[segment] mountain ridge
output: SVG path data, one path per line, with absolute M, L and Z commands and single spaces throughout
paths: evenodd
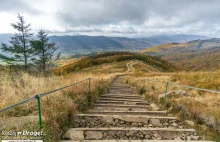
M 150 37 L 142 38 L 138 38 L 118 37 L 96 36 L 78 35 L 73 36 L 67 35 L 62 36 L 52 35 L 54 36 L 49 36 L 50 43 L 51 42 L 55 42 L 57 46 L 58 48 L 59 46 L 59 52 L 64 55 L 84 54 L 89 53 L 95 52 L 116 51 L 132 51 L 141 50 L 147 48 L 163 43 L 167 43 L 170 41 L 174 41 L 179 42 L 182 36 L 185 40 L 187 39 L 190 40 L 202 38 L 209 38 L 207 37 L 198 36 L 192 35 L 194 36 L 188 35 L 177 35 L 178 38 L 175 38 L 175 35 L 171 36 L 167 35 Z M 3 42 L 7 42 L 10 40 L 10 36 L 12 36 L 12 34 L 0 34 L 0 43 Z M 37 37 L 32 37 L 35 38 Z M 165 38 L 166 40 L 163 39 Z
M 212 71 L 219 70 L 220 68 L 220 38 L 211 38 L 213 39 L 200 40 L 196 40 L 178 44 L 180 43 L 174 44 L 170 43 L 152 47 L 144 50 L 140 50 L 141 53 L 153 56 L 157 56 L 168 61 L 169 61 L 175 65 L 179 68 L 183 70 L 190 71 L 198 71 L 202 70 L 207 71 Z

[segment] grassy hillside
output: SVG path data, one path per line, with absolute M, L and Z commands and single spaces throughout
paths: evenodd
M 45 78 L 39 75 L 33 75 L 20 71 L 11 69 L 7 67 L 2 66 L 0 69 L 0 109 L 4 108 L 8 106 L 12 105 L 37 94 L 46 92 L 71 84 L 88 78 L 92 78 L 91 82 L 91 86 L 92 102 L 96 100 L 98 96 L 108 91 L 108 88 L 110 84 L 115 77 L 125 70 L 126 66 L 126 63 L 121 64 L 122 62 L 119 63 L 104 65 L 88 68 L 80 72 L 69 73 L 68 75 L 62 76 L 52 76 Z M 41 109 L 43 117 L 43 128 L 44 136 L 39 138 L 45 140 L 43 141 L 52 142 L 59 141 L 64 132 L 68 129 L 72 120 L 70 118 L 76 113 L 85 111 L 88 107 L 88 80 L 84 82 L 77 85 L 54 93 L 48 96 L 41 98 Z M 32 101 L 25 104 L 0 114 L 0 126 L 1 130 L 12 131 L 20 131 L 24 130 L 31 131 L 39 131 L 38 120 L 37 101 Z M 27 136 L 18 137 L 10 137 L 10 139 L 27 139 Z M 107 71 L 111 70 L 111 74 Z
M 204 139 L 208 139 L 215 140 L 216 142 L 220 141 L 220 124 L 219 126 L 220 118 L 220 112 L 219 108 L 220 104 L 220 95 L 216 93 L 212 93 L 204 91 L 202 91 L 169 85 L 168 92 L 179 91 L 186 91 L 187 95 L 180 95 L 174 96 L 168 95 L 167 100 L 166 108 L 171 112 L 177 116 L 184 121 L 187 120 L 191 120 L 196 124 L 194 126 L 201 136 L 208 136 Z M 165 107 L 164 101 L 158 102 L 158 96 L 165 93 L 166 88 L 166 81 L 172 82 L 177 84 L 188 85 L 192 86 L 220 91 L 220 72 L 175 72 L 166 73 L 160 72 L 151 72 L 140 69 L 139 65 L 136 65 L 136 70 L 134 74 L 128 77 L 125 81 L 132 85 L 137 87 L 138 92 L 143 95 L 158 103 L 161 107 Z M 144 82 L 143 78 L 148 79 Z M 165 82 L 161 83 L 155 81 Z
M 182 44 L 174 43 L 165 44 L 142 50 L 139 52 L 149 55 L 157 56 L 168 61 L 169 61 L 175 65 L 180 69 L 188 71 L 203 71 L 201 70 L 208 71 L 215 71 L 220 69 L 220 39 L 216 39 L 203 40 L 199 40 L 183 43 Z
M 60 74 L 58 75 L 64 74 L 71 73 L 69 72 L 77 71 L 81 70 L 85 68 L 91 67 L 95 65 L 100 65 L 105 63 L 109 63 L 125 61 L 130 60 L 138 60 L 142 61 L 147 64 L 152 66 L 157 69 L 163 71 L 174 71 L 175 69 L 176 68 L 167 62 L 159 58 L 138 54 L 127 52 L 107 52 L 109 53 L 105 53 L 92 56 L 88 57 L 82 59 L 77 62 L 61 67 L 55 70 L 54 71 L 55 74 Z

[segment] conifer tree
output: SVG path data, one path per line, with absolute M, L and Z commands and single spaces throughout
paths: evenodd
M 13 63 L 19 64 L 23 64 L 25 68 L 26 72 L 28 68 L 28 62 L 31 58 L 34 52 L 30 46 L 30 39 L 32 35 L 31 30 L 30 28 L 31 24 L 26 24 L 24 17 L 19 14 L 18 15 L 18 22 L 14 23 L 11 24 L 11 25 L 16 31 L 16 32 L 12 38 L 11 36 L 10 44 L 2 43 L 1 46 L 1 51 L 5 53 L 6 54 L 0 54 L 0 59 L 9 64 L 15 64 Z
M 33 62 L 38 66 L 40 70 L 42 70 L 44 74 L 44 76 L 46 76 L 46 72 L 50 65 L 60 58 L 60 53 L 59 53 L 55 55 L 55 51 L 59 48 L 55 47 L 55 43 L 49 43 L 49 39 L 46 32 L 45 31 L 41 29 L 38 33 L 37 36 L 38 39 L 36 40 L 32 40 L 31 43 L 32 48 L 34 49 L 36 58 L 33 59 Z

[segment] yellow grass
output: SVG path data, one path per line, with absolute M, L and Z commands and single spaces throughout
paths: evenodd
M 216 137 L 216 141 L 220 141 L 219 135 L 220 125 L 219 127 L 220 117 L 220 94 L 212 93 L 204 91 L 200 91 L 192 89 L 189 89 L 181 87 L 177 87 L 170 85 L 167 92 L 171 91 L 184 90 L 190 95 L 183 97 L 171 97 L 173 98 L 168 97 L 167 102 L 167 109 L 170 109 L 172 107 L 173 112 L 178 112 L 181 119 L 190 119 L 194 120 L 197 125 L 197 129 L 201 135 L 208 135 L 207 138 L 211 138 Z M 158 96 L 164 93 L 166 89 L 165 83 L 158 83 L 152 81 L 168 82 L 166 81 L 173 82 L 179 84 L 188 85 L 207 89 L 211 89 L 220 91 L 220 72 L 186 72 L 172 73 L 150 72 L 144 72 L 143 68 L 138 68 L 134 74 L 128 78 L 128 82 L 133 85 L 137 85 L 137 90 L 140 92 L 144 90 L 147 98 L 153 101 L 158 101 Z M 204 122 L 200 122 L 202 118 L 213 119 L 215 123 L 213 127 L 208 125 Z M 144 82 L 144 78 L 148 79 Z M 162 102 L 162 107 L 164 102 L 162 100 L 161 104 Z
M 106 70 L 113 67 L 108 65 L 107 67 L 102 66 L 93 68 L 78 72 L 69 74 L 64 76 L 52 76 L 45 78 L 44 77 L 31 75 L 27 73 L 21 72 L 12 72 L 8 69 L 2 70 L 0 72 L 0 109 L 1 109 L 19 102 L 32 96 L 53 90 L 86 79 L 91 78 L 91 86 L 92 102 L 94 102 L 98 96 L 108 91 L 108 87 L 113 79 L 118 75 L 118 72 L 112 73 L 103 72 L 102 70 Z M 88 80 L 84 82 L 69 88 L 62 91 L 59 91 L 48 96 L 46 96 L 41 99 L 41 103 L 42 113 L 44 121 L 44 131 L 45 137 L 42 138 L 46 141 L 58 141 L 63 133 L 67 130 L 71 120 L 71 116 L 77 112 L 82 111 L 86 111 L 88 104 Z M 0 114 L 0 125 L 2 130 L 15 130 L 13 131 L 28 129 L 35 130 L 39 130 L 37 122 L 31 126 L 26 126 L 19 125 L 19 121 L 16 126 L 11 128 L 6 128 L 8 127 L 1 124 L 8 118 L 12 118 L 22 116 L 38 116 L 37 105 L 37 101 L 35 100 Z M 123 71 L 123 69 L 117 68 Z M 104 84 L 102 81 L 103 78 Z

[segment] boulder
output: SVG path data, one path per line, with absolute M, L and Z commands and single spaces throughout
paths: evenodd
M 103 135 L 102 132 L 94 131 L 86 131 L 85 134 L 85 139 L 90 140 L 97 140 L 102 139 Z
M 160 110 L 159 105 L 158 107 L 155 103 L 151 103 L 150 106 L 152 109 L 152 110 L 156 111 Z
M 73 129 L 69 129 L 63 136 L 63 139 L 74 140 L 84 140 L 84 136 L 83 131 L 77 131 Z

